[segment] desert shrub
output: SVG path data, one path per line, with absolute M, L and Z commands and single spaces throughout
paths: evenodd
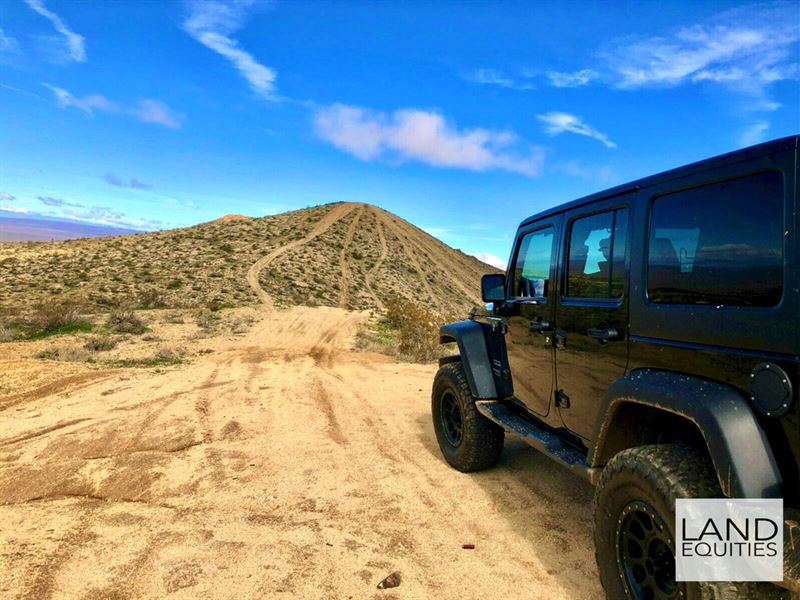
M 78 306 L 72 302 L 63 301 L 61 302 L 43 302 L 35 305 L 26 322 L 29 338 L 36 339 L 53 335 L 65 334 L 91 330 L 92 324 L 80 315 Z
M 16 340 L 20 337 L 19 332 L 13 329 L 0 324 L 0 343 L 9 342 Z
M 106 323 L 108 326 L 121 333 L 141 334 L 146 331 L 146 326 L 143 320 L 131 310 L 127 309 L 123 309 L 112 312 L 109 316 Z
M 220 320 L 219 315 L 209 310 L 202 310 L 196 314 L 196 323 L 200 329 L 207 333 L 215 330 L 219 324 Z
M 185 323 L 184 317 L 181 313 L 177 312 L 173 312 L 168 314 L 164 318 L 164 322 L 172 324 L 181 324 Z
M 429 310 L 402 298 L 395 298 L 386 303 L 387 314 L 384 320 L 386 331 L 393 329 L 397 331 L 398 351 L 404 357 L 415 362 L 429 362 L 441 356 L 442 352 L 438 337 L 439 327 L 453 318 Z
M 91 355 L 87 349 L 77 345 L 72 344 L 68 345 L 61 345 L 51 346 L 35 354 L 35 356 L 40 359 L 76 362 L 82 362 L 88 360 Z
M 240 315 L 232 318 L 226 321 L 226 324 L 232 333 L 237 334 L 242 334 L 247 332 L 255 321 L 256 319 L 251 315 Z
M 142 290 L 137 297 L 137 305 L 143 308 L 163 308 L 166 304 L 165 297 L 162 291 L 153 287 Z
M 107 351 L 116 347 L 118 340 L 107 335 L 95 335 L 86 339 L 83 348 L 92 352 Z

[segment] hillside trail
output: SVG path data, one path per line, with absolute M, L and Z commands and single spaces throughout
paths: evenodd
M 0 597 L 5 598 L 420 598 L 595 598 L 601 596 L 592 553 L 591 488 L 517 440 L 509 440 L 498 467 L 468 476 L 449 469 L 439 453 L 430 419 L 430 385 L 437 366 L 401 363 L 382 355 L 353 352 L 354 335 L 367 314 L 334 308 L 295 307 L 287 310 L 269 310 L 247 335 L 211 340 L 213 352 L 161 371 L 121 369 L 77 386 L 48 387 L 0 410 Z M 394 570 L 403 574 L 399 589 L 378 591 L 376 584 Z
M 300 239 L 289 242 L 275 249 L 263 257 L 254 262 L 247 274 L 247 281 L 262 303 L 267 308 L 274 308 L 272 297 L 261 287 L 259 280 L 260 273 L 280 256 L 292 249 L 306 244 L 326 231 L 336 223 L 342 219 L 359 205 L 351 203 L 343 203 L 334 206 L 319 220 L 307 235 Z

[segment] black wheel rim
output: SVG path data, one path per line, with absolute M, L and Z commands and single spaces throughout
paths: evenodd
M 637 500 L 627 505 L 620 515 L 617 526 L 617 564 L 629 597 L 636 600 L 665 600 L 678 598 L 681 592 L 675 579 L 674 541 L 663 520 L 649 504 Z
M 441 405 L 441 417 L 442 427 L 449 444 L 454 447 L 458 447 L 461 443 L 463 436 L 463 420 L 460 406 L 456 398 L 450 391 L 446 391 L 442 396 Z

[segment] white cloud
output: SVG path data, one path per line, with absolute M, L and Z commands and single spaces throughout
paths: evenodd
M 9 193 L 5 192 L 0 192 L 0 201 L 12 201 L 16 200 L 16 197 Z
M 66 217 L 96 224 L 136 229 L 147 230 L 157 229 L 165 225 L 162 221 L 129 216 L 123 212 L 117 211 L 107 207 L 94 206 L 90 208 L 78 210 L 63 210 L 61 214 Z
M 24 214 L 28 214 L 30 211 L 29 209 L 21 207 L 7 206 L 0 205 L 0 210 L 5 211 Z
M 768 111 L 777 109 L 780 105 L 769 98 L 768 86 L 776 81 L 796 79 L 800 73 L 797 61 L 800 32 L 796 5 L 791 3 L 778 3 L 765 5 L 744 7 L 723 12 L 704 22 L 681 28 L 670 35 L 623 41 L 615 44 L 601 55 L 617 78 L 617 86 L 626 89 L 659 86 L 676 86 L 681 84 L 706 82 L 724 85 L 744 97 L 744 107 L 751 110 Z
M 182 116 L 174 111 L 161 101 L 150 99 L 142 99 L 129 109 L 129 113 L 144 123 L 152 123 L 175 129 L 181 127 Z
M 495 267 L 502 270 L 506 270 L 507 266 L 506 261 L 497 256 L 490 253 L 474 253 L 470 255 L 485 263 Z
M 462 74 L 462 78 L 469 82 L 487 85 L 494 85 L 508 89 L 521 90 L 527 90 L 536 88 L 533 84 L 528 82 L 517 82 L 514 78 L 494 69 L 487 69 L 481 68 L 468 73 Z
M 549 135 L 554 136 L 564 132 L 569 132 L 589 137 L 599 141 L 609 148 L 615 148 L 618 146 L 613 142 L 604 134 L 583 122 L 581 118 L 575 115 L 569 113 L 553 111 L 545 114 L 536 115 L 537 117 L 545 126 L 545 130 Z
M 59 16 L 46 8 L 43 0 L 25 0 L 29 7 L 50 21 L 57 32 L 63 36 L 65 45 L 70 58 L 77 62 L 84 62 L 87 60 L 84 43 L 85 38 L 69 29 Z
M 578 87 L 586 85 L 599 77 L 599 73 L 590 69 L 584 69 L 572 73 L 551 71 L 546 74 L 552 86 L 561 88 Z
M 758 143 L 764 141 L 766 133 L 770 126 L 769 121 L 764 120 L 760 120 L 747 127 L 740 135 L 739 142 L 742 147 L 753 145 Z
M 82 98 L 77 98 L 65 89 L 45 83 L 43 85 L 52 91 L 56 98 L 58 106 L 62 108 L 73 107 L 92 115 L 96 109 L 105 112 L 120 112 L 120 107 L 103 96 L 96 94 L 89 95 Z
M 199 42 L 229 60 L 248 82 L 253 90 L 264 98 L 274 99 L 276 73 L 273 69 L 261 64 L 249 53 L 239 47 L 237 41 L 229 36 L 242 26 L 247 9 L 253 4 L 252 0 L 243 0 L 227 3 L 216 0 L 196 0 L 190 4 L 190 14 L 183 24 L 183 29 Z
M 11 54 L 20 54 L 20 49 L 17 41 L 15 38 L 5 35 L 5 34 L 2 28 L 0 28 L 0 54 L 4 53 Z
M 52 91 L 55 96 L 58 106 L 62 108 L 76 108 L 92 116 L 98 111 L 102 112 L 131 115 L 142 122 L 156 124 L 175 129 L 180 127 L 184 118 L 182 114 L 176 112 L 164 103 L 153 99 L 142 99 L 130 106 L 125 106 L 110 100 L 103 95 L 93 94 L 82 97 L 77 97 L 65 89 L 45 83 L 43 85 Z
M 513 150 L 520 143 L 512 132 L 479 128 L 460 130 L 447 123 L 440 113 L 415 109 L 401 109 L 389 114 L 341 104 L 336 104 L 316 110 L 313 117 L 315 129 L 318 136 L 338 148 L 366 161 L 385 157 L 403 162 L 416 161 L 437 167 L 463 168 L 476 171 L 499 169 L 534 177 L 541 173 L 544 159 L 543 149 L 532 145 L 523 152 Z

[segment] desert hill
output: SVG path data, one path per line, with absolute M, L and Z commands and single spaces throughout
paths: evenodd
M 405 298 L 443 313 L 462 313 L 479 301 L 479 277 L 496 269 L 450 247 L 393 214 L 368 204 L 336 203 L 259 218 L 226 218 L 186 228 L 108 238 L 18 244 L 0 243 L 0 314 L 15 314 L 36 303 L 62 299 L 74 301 L 93 311 L 124 304 L 151 307 L 239 306 L 263 302 L 269 305 L 318 305 L 357 309 L 382 309 L 391 298 Z

